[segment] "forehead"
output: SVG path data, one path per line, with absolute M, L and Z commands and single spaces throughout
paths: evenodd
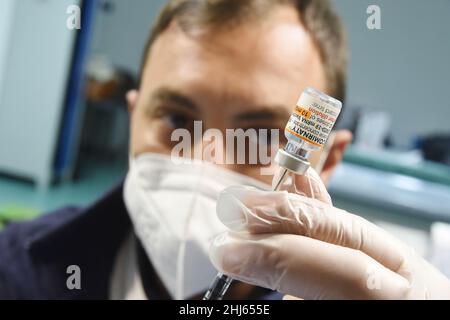
M 174 22 L 154 41 L 143 75 L 143 90 L 150 90 L 158 85 L 168 86 L 181 91 L 197 92 L 209 95 L 213 92 L 220 93 L 220 99 L 248 99 L 253 102 L 270 103 L 282 103 L 281 99 L 295 101 L 300 91 L 307 85 L 323 89 L 325 83 L 319 55 L 308 32 L 303 27 L 294 8 L 280 6 L 264 18 L 230 28 L 213 29 L 200 35 L 186 33 Z

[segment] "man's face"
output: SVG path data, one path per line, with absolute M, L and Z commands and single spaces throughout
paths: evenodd
M 280 129 L 280 138 L 283 138 L 283 130 L 300 94 L 307 85 L 326 92 L 326 84 L 323 70 L 318 51 L 309 35 L 300 22 L 297 13 L 293 8 L 280 6 L 268 17 L 260 21 L 244 23 L 231 29 L 227 28 L 216 32 L 212 31 L 198 36 L 185 34 L 175 22 L 157 38 L 153 45 L 143 74 L 141 86 L 137 97 L 130 102 L 132 111 L 131 142 L 131 150 L 134 156 L 148 152 L 170 154 L 176 142 L 171 142 L 171 135 L 174 129 L 183 128 L 193 131 L 194 120 L 202 120 L 203 130 L 214 128 L 221 130 L 225 135 L 225 129 Z M 230 169 L 270 183 L 270 177 L 261 176 L 258 165 L 226 165 Z

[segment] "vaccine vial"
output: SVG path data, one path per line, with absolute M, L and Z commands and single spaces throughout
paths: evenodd
M 288 141 L 285 151 L 308 159 L 310 151 L 320 150 L 325 144 L 340 113 L 342 106 L 341 102 L 319 91 L 312 88 L 307 88 L 301 95 L 293 112 L 285 128 L 285 135 Z
M 320 151 L 324 147 L 342 108 L 342 103 L 338 100 L 313 88 L 307 88 L 301 95 L 293 112 L 285 128 L 285 135 L 287 139 L 287 143 L 284 149 L 280 149 L 275 158 L 275 162 L 280 166 L 280 170 L 275 174 L 273 181 L 273 189 L 279 189 L 284 179 L 291 174 L 295 174 L 304 175 L 310 166 L 308 159 L 312 151 Z

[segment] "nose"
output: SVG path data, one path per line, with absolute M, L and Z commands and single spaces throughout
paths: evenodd
M 197 139 L 194 143 L 194 157 L 213 164 L 222 168 L 260 180 L 269 184 L 271 180 L 267 173 L 261 175 L 261 169 L 265 167 L 270 167 L 272 155 L 272 149 L 262 150 L 259 149 L 266 145 L 258 144 L 258 137 L 251 137 L 246 139 L 245 143 L 237 141 L 236 137 L 227 136 L 225 130 L 213 129 L 208 129 L 203 135 L 201 139 Z M 267 159 L 265 159 L 261 165 L 261 152 L 266 154 Z

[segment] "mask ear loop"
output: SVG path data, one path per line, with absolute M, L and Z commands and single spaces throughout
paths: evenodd
M 131 148 L 131 146 L 128 154 L 128 169 L 131 170 L 134 166 L 134 162 L 136 158 L 135 156 L 134 158 Z
M 196 184 L 195 191 L 195 195 L 189 209 L 189 215 L 185 226 L 184 235 L 179 248 L 177 259 L 176 284 L 176 299 L 181 301 L 184 297 L 184 281 L 185 279 L 184 268 L 186 253 L 186 244 L 189 236 L 189 232 L 192 218 L 195 212 L 194 211 L 195 205 L 197 201 L 199 193 L 199 189 L 204 173 L 204 166 L 202 165 L 198 180 Z

